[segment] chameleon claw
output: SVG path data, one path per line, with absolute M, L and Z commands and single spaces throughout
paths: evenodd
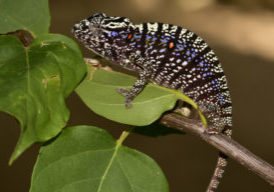
M 125 106 L 127 110 L 128 109 L 132 107 L 132 104 L 131 103 L 132 101 L 133 100 L 127 97 L 126 98 Z

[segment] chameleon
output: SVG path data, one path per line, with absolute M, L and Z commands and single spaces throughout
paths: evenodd
M 202 38 L 189 30 L 179 26 L 155 22 L 151 22 L 139 24 L 132 23 L 128 17 L 116 17 L 108 16 L 103 13 L 96 13 L 76 23 L 73 27 L 72 32 L 77 39 L 93 52 L 126 69 L 135 71 L 139 74 L 134 84 L 129 90 L 122 88 L 118 88 L 118 92 L 125 97 L 125 107 L 130 108 L 133 100 L 144 88 L 148 82 L 152 82 L 158 85 L 168 88 L 180 91 L 191 99 L 197 104 L 199 109 L 205 116 L 210 126 L 205 126 L 205 133 L 216 134 L 223 134 L 231 138 L 232 130 L 232 104 L 225 74 L 218 58 L 215 53 Z M 216 168 L 206 191 L 209 192 L 215 192 L 224 172 L 227 162 L 227 157 L 224 153 L 219 153 Z

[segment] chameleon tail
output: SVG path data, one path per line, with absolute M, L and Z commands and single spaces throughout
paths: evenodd
M 206 192 L 215 192 L 217 190 L 218 184 L 219 184 L 225 170 L 225 168 L 227 164 L 227 159 L 228 157 L 224 154 L 220 152 L 219 155 L 215 169 L 214 173 L 209 184 L 207 189 Z
M 214 173 L 211 179 L 207 189 L 206 192 L 214 192 L 216 191 L 221 179 L 222 179 L 223 175 L 225 171 L 226 165 L 227 167 L 227 162 L 228 156 L 221 152 L 219 152 L 219 157 L 218 155 L 217 163 L 215 167 Z M 229 137 L 231 137 L 232 131 L 232 127 L 228 126 L 226 126 L 224 130 L 221 132 L 225 135 Z

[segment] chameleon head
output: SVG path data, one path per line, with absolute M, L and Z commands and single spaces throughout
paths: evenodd
M 110 56 L 111 52 L 111 49 L 118 45 L 120 48 L 124 44 L 127 37 L 127 33 L 129 33 L 133 26 L 129 19 L 124 17 L 111 17 L 106 15 L 102 13 L 96 13 L 87 18 L 75 24 L 72 30 L 72 32 L 78 40 L 82 42 L 85 46 L 93 51 L 98 54 L 105 56 Z

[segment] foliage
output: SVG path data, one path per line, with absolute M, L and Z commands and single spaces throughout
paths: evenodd
M 165 177 L 158 165 L 150 158 L 142 153 L 121 145 L 123 141 L 129 133 L 128 131 L 123 132 L 120 138 L 116 141 L 105 131 L 99 128 L 87 126 L 65 127 L 69 118 L 69 111 L 66 105 L 65 100 L 78 85 L 76 91 L 85 104 L 96 113 L 110 119 L 121 123 L 138 126 L 146 126 L 136 128 L 136 132 L 151 136 L 158 136 L 173 133 L 178 133 L 164 127 L 160 127 L 156 124 L 148 126 L 157 120 L 163 112 L 173 109 L 177 99 L 181 99 L 190 103 L 197 109 L 197 105 L 187 97 L 179 92 L 150 84 L 145 89 L 134 101 L 131 109 L 125 109 L 124 98 L 118 94 L 116 88 L 121 87 L 129 88 L 134 82 L 135 78 L 127 75 L 95 68 L 90 65 L 86 66 L 78 45 L 68 37 L 58 34 L 52 34 L 48 32 L 50 19 L 47 0 L 0 0 L 0 87 L 0 110 L 14 116 L 21 125 L 21 134 L 10 160 L 10 164 L 35 142 L 46 142 L 40 151 L 33 173 L 30 192 L 57 191 L 71 191 L 83 192 L 87 191 L 108 192 L 114 191 L 163 192 L 168 191 L 168 185 Z M 15 35 L 22 30 L 26 31 L 31 34 L 34 40 L 24 45 Z
M 105 131 L 95 127 L 85 126 L 67 127 L 58 138 L 48 145 L 41 148 L 39 157 L 35 166 L 32 181 L 31 192 L 45 192 L 52 191 L 77 192 L 81 191 L 114 192 L 126 192 L 130 191 L 139 192 L 164 192 L 168 191 L 168 186 L 165 178 L 161 170 L 155 162 L 149 157 L 137 151 L 121 145 L 122 140 L 125 139 L 126 135 L 122 136 L 117 142 Z

